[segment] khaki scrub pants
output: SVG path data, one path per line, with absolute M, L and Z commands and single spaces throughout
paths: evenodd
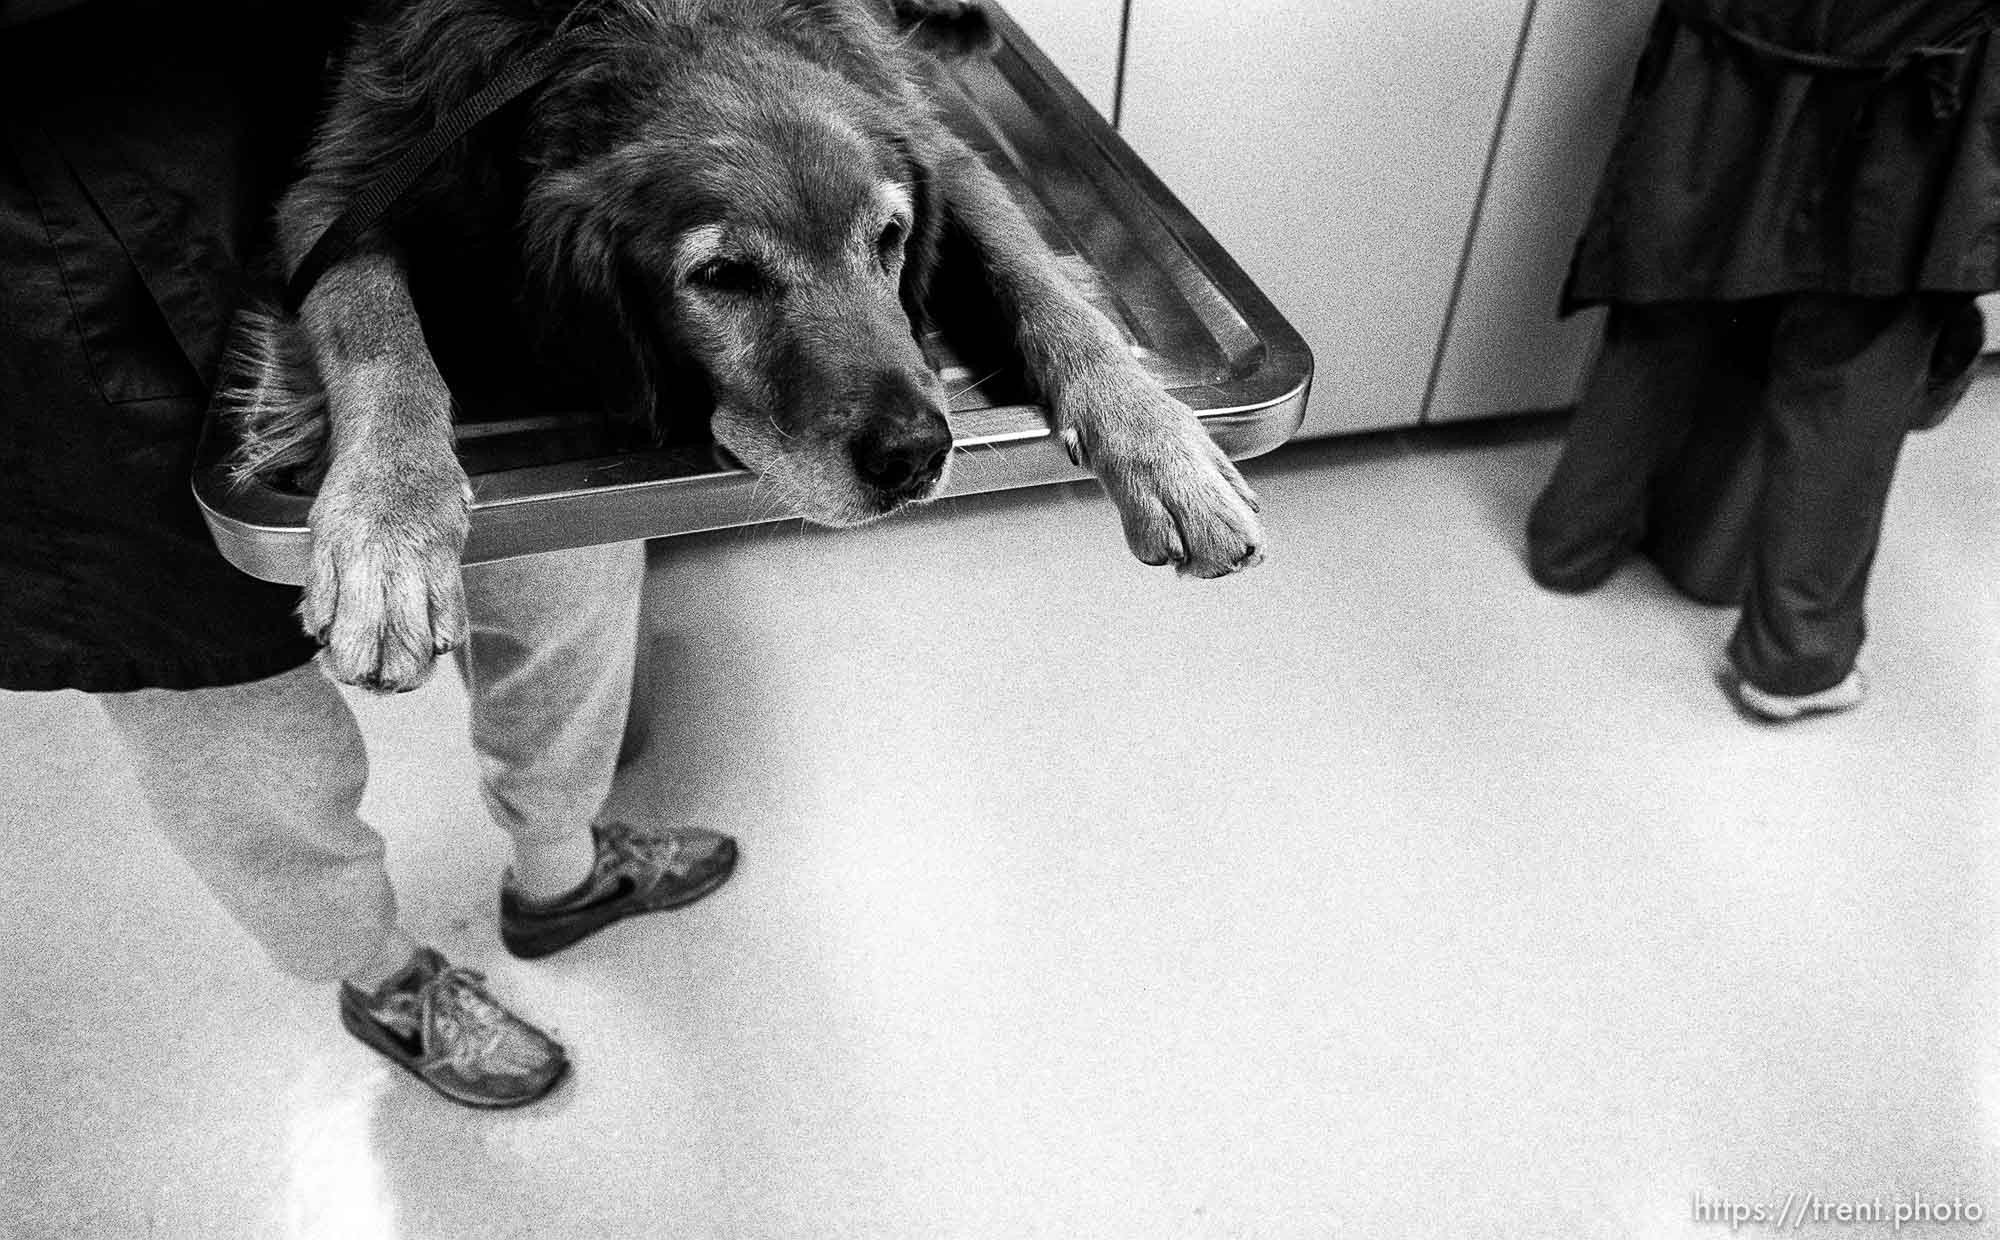
M 315 663 L 250 684 L 188 691 L 149 690 L 95 696 L 124 742 L 158 826 L 220 902 L 286 972 L 311 981 L 334 980 L 366 965 L 395 931 L 398 905 L 384 866 L 385 841 L 357 815 L 368 773 L 361 733 L 343 695 Z M 588 833 L 610 790 L 630 707 L 644 561 L 644 545 L 633 542 L 478 565 L 464 571 L 472 640 L 460 658 L 471 702 L 471 730 L 486 809 L 515 842 L 531 846 Z

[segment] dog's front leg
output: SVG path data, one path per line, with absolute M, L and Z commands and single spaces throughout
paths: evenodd
M 310 514 L 313 542 L 311 571 L 300 610 L 305 626 L 325 646 L 324 662 L 337 680 L 385 692 L 413 689 L 428 677 L 437 656 L 463 642 L 466 627 L 460 561 L 468 531 L 470 489 L 453 447 L 450 396 L 425 343 L 400 261 L 388 253 L 373 250 L 346 259 L 326 271 L 302 306 L 301 321 L 329 399 L 329 466 Z
M 1114 326 L 1062 275 L 1050 251 L 992 172 L 963 149 L 939 171 L 952 224 L 971 248 L 1015 333 L 1018 352 L 1072 459 L 1093 469 L 1119 510 L 1128 546 L 1145 564 L 1174 564 L 1182 574 L 1219 577 L 1261 562 L 1264 543 L 1257 498 L 1239 472 L 1203 430 L 1193 412 L 1163 391 L 1124 346 Z

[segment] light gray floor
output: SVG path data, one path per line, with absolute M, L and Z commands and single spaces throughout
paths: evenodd
M 738 833 L 746 858 L 734 883 L 698 907 L 624 925 L 545 963 L 514 962 L 496 944 L 492 893 L 505 848 L 477 808 L 456 683 L 389 700 L 357 699 L 376 764 L 371 802 L 414 925 L 571 1043 L 578 1079 L 543 1107 L 499 1116 L 454 1109 L 347 1038 L 326 992 L 277 977 L 154 837 L 104 723 L 76 695 L 0 696 L 0 817 L 9 854 L 0 923 L 0 1222 L 22 1237 L 1131 1237 L 1672 1237 L 1728 1234 L 1695 1218 L 1694 1199 L 1961 1200 L 2000 1214 L 2000 506 L 2000 380 L 1986 379 L 1952 424 L 1911 442 L 1871 595 L 1873 699 L 1855 715 L 1769 730 L 1738 718 L 1714 683 L 1731 614 L 1681 602 L 1638 565 L 1582 600 L 1539 593 L 1519 569 L 1519 526 L 1555 441 L 1412 438 L 1306 445 L 1251 464 L 1275 540 L 1269 564 L 1230 582 L 1190 584 L 1128 562 L 1108 505 L 1083 486 L 976 499 L 845 535 L 788 527 L 685 539 L 659 552 L 653 601 L 650 758 L 621 792 L 627 806 Z M 1830 1235 L 1888 1235 L 1891 1225 L 1824 1224 Z

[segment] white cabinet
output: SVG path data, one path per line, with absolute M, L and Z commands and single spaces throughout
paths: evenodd
M 1420 419 L 1527 13 L 1526 0 L 1131 0 L 1122 133 L 1306 337 L 1316 357 L 1316 377 L 1302 437 L 1416 423 Z
M 1001 6 L 1105 118 L 1112 118 L 1116 96 L 1123 0 L 1002 0 Z
M 1601 311 L 1558 320 L 1558 301 L 1576 239 L 1581 234 L 1626 98 L 1656 0 L 1538 0 L 1519 64 L 1425 417 L 1437 421 L 1567 407 L 1576 401 L 1602 327 Z

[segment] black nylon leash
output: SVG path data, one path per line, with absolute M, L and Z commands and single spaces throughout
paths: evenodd
M 296 317 L 307 295 L 325 272 L 349 252 L 362 235 L 376 223 L 442 155 L 481 122 L 552 75 L 562 53 L 588 32 L 589 27 L 577 27 L 558 35 L 528 57 L 516 62 L 454 108 L 423 138 L 403 150 L 383 173 L 370 182 L 320 235 L 286 284 L 284 302 L 287 312 Z

